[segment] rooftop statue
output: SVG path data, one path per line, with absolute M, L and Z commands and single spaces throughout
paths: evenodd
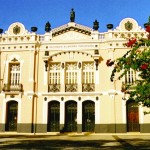
M 96 19 L 93 23 L 93 28 L 94 30 L 98 30 L 99 26 L 99 23 Z
M 73 8 L 72 7 L 70 14 L 70 21 L 73 22 L 75 21 L 75 12 Z
M 45 31 L 48 32 L 51 30 L 51 25 L 48 21 L 45 25 Z

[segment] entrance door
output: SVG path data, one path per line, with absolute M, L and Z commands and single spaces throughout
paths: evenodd
M 95 103 L 93 102 L 88 100 L 88 101 L 83 102 L 82 111 L 82 128 L 83 132 L 94 132 L 95 124 Z
M 48 119 L 47 128 L 47 132 L 59 132 L 60 128 L 59 130 L 60 127 L 59 126 L 60 122 L 59 124 L 60 120 L 60 103 L 56 101 L 52 101 L 48 103 Z
M 139 115 L 138 104 L 134 103 L 136 102 L 131 101 L 127 101 L 126 106 L 127 104 L 127 131 L 130 132 L 139 132 Z
M 68 101 L 67 103 L 66 101 L 65 110 L 65 131 L 68 132 L 76 132 L 77 130 L 77 103 L 74 101 Z
M 6 112 L 7 110 L 6 117 L 6 131 L 17 131 L 17 123 L 18 109 L 18 102 L 14 101 L 11 101 L 7 103 L 7 105 Z

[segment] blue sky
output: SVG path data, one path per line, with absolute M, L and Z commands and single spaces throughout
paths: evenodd
M 46 22 L 49 21 L 53 29 L 69 22 L 70 12 L 71 8 L 74 8 L 76 15 L 75 22 L 93 28 L 93 22 L 96 18 L 99 22 L 99 27 L 100 25 L 99 31 L 102 32 L 107 31 L 106 24 L 110 23 L 114 24 L 114 28 L 118 26 L 121 20 L 127 17 L 134 18 L 139 24 L 139 25 L 143 27 L 143 24 L 147 22 L 150 15 L 150 0 L 0 0 L 1 5 L 0 8 L 0 28 L 2 28 L 6 31 L 11 24 L 15 22 L 20 22 L 24 24 L 28 31 L 33 26 L 38 26 L 38 34 L 44 34 L 44 27 Z

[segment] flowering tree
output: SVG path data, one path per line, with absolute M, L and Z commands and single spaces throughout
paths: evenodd
M 138 102 L 142 102 L 143 106 L 145 106 L 150 107 L 150 20 L 149 18 L 149 23 L 145 24 L 147 34 L 148 34 L 146 39 L 142 38 L 137 40 L 136 38 L 131 38 L 126 44 L 127 47 L 131 47 L 131 50 L 127 51 L 127 52 L 123 57 L 119 58 L 114 61 L 111 61 L 111 59 L 107 60 L 106 65 L 109 66 L 114 66 L 110 79 L 113 81 L 115 76 L 119 73 L 119 77 L 116 79 L 120 79 L 126 75 L 129 70 L 133 70 L 137 73 L 139 78 L 135 80 L 134 84 L 125 84 L 122 88 L 122 92 L 129 94 L 129 99 L 133 100 L 138 103 Z

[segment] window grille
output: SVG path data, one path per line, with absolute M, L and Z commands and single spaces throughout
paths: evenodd
M 50 67 L 49 72 L 49 84 L 60 84 L 60 77 L 61 67 L 60 63 L 52 63 L 51 65 L 50 63 L 49 69 Z
M 82 91 L 85 92 L 93 92 L 95 90 L 94 77 L 94 62 L 83 62 L 82 73 Z
M 8 83 L 5 83 L 3 87 L 3 91 L 11 92 L 14 91 L 21 91 L 19 92 L 23 91 L 23 87 L 20 80 L 21 76 L 20 63 L 16 62 L 18 63 L 9 63 L 8 74 Z
M 137 78 L 137 74 L 136 71 L 135 71 L 132 69 L 131 69 L 126 73 L 125 78 L 125 83 L 128 84 L 134 84 Z
M 77 67 L 77 63 L 67 63 L 66 66 L 66 84 L 77 84 L 77 70 L 78 72 Z
M 10 79 L 9 77 L 10 81 L 9 80 L 10 84 L 11 85 L 19 85 L 20 83 L 20 64 L 19 63 L 15 64 L 16 63 L 10 63 L 9 67 L 10 75 Z
M 83 82 L 82 80 L 83 84 L 90 84 L 94 83 L 94 62 L 84 62 L 83 65 L 83 72 L 82 74 L 83 78 Z

